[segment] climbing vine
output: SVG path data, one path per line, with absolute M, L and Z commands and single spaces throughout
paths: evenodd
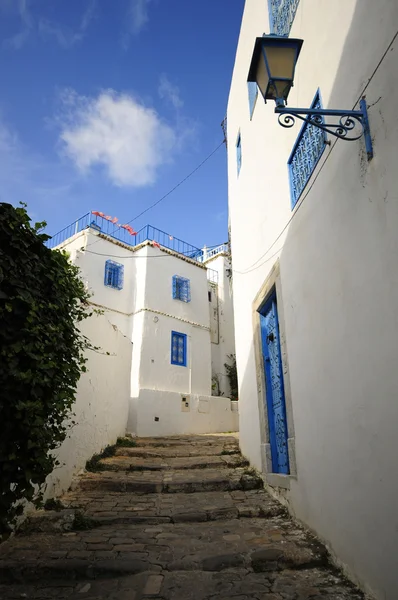
M 79 323 L 91 314 L 88 303 L 89 296 L 78 273 L 78 268 L 70 263 L 66 253 L 50 250 L 45 245 L 48 236 L 41 232 L 46 223 L 32 224 L 23 204 L 18 208 L 0 202 L 0 475 L 1 483 L 0 506 L 0 536 L 23 510 L 21 500 L 27 500 L 38 504 L 42 498 L 41 490 L 46 478 L 58 464 L 53 452 L 65 439 L 70 423 L 71 411 L 80 374 L 86 370 L 84 351 L 90 344 L 78 327 Z

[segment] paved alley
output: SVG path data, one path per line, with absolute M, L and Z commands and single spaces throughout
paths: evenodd
M 137 447 L 118 447 L 115 454 L 96 463 L 97 472 L 85 472 L 62 499 L 65 510 L 40 514 L 30 522 L 22 533 L 0 545 L 0 599 L 7 600 L 18 598 L 100 600 L 140 600 L 146 598 L 169 600 L 340 600 L 364 598 L 329 564 L 326 551 L 320 543 L 291 520 L 281 505 L 272 499 L 262 487 L 262 481 L 239 452 L 237 439 L 230 435 L 137 439 Z

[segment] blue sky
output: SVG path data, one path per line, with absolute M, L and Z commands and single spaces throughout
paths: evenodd
M 202 0 L 198 2 L 183 0 L 0 0 L 0 71 L 2 75 L 0 98 L 0 200 L 15 204 L 24 200 L 33 219 L 48 221 L 48 232 L 54 233 L 90 210 L 97 210 L 119 218 L 121 222 L 128 221 L 164 194 L 198 165 L 223 140 L 220 124 L 225 112 L 244 0 Z M 136 230 L 147 222 L 195 245 L 213 245 L 227 240 L 227 190 L 226 153 L 224 145 L 203 167 L 166 200 L 133 224 Z

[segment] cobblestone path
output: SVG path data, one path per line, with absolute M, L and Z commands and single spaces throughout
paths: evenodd
M 5 600 L 18 598 L 100 600 L 137 600 L 153 598 L 168 600 L 358 600 L 364 597 L 330 565 L 324 547 L 289 518 L 281 505 L 272 499 L 262 487 L 262 482 L 239 452 L 237 441 L 233 436 L 182 436 L 159 439 L 139 439 L 135 448 L 118 448 L 115 456 L 101 461 L 103 471 L 83 474 L 61 501 L 67 509 L 57 513 L 46 512 L 33 519 L 25 530 L 0 546 L 0 599 Z M 68 530 L 72 527 L 92 527 L 85 530 Z

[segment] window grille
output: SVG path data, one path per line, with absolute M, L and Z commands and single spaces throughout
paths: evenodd
M 172 281 L 173 289 L 173 298 L 180 300 L 184 302 L 191 302 L 190 287 L 190 280 L 179 276 L 174 274 Z
M 270 28 L 272 34 L 284 36 L 288 36 L 290 32 L 291 27 L 294 20 L 298 5 L 300 0 L 269 0 Z
M 115 262 L 111 260 L 107 260 L 105 264 L 105 269 L 104 286 L 111 287 L 120 290 L 123 288 L 124 270 L 123 265 Z
M 291 199 L 292 209 L 295 206 L 314 170 L 325 148 L 327 137 L 326 132 L 305 122 L 301 129 L 288 161 L 289 176 L 290 180 Z M 318 90 L 312 103 L 310 108 L 322 108 L 319 90 Z
M 182 366 L 187 366 L 187 338 L 186 334 L 179 333 L 172 330 L 171 335 L 171 364 Z

